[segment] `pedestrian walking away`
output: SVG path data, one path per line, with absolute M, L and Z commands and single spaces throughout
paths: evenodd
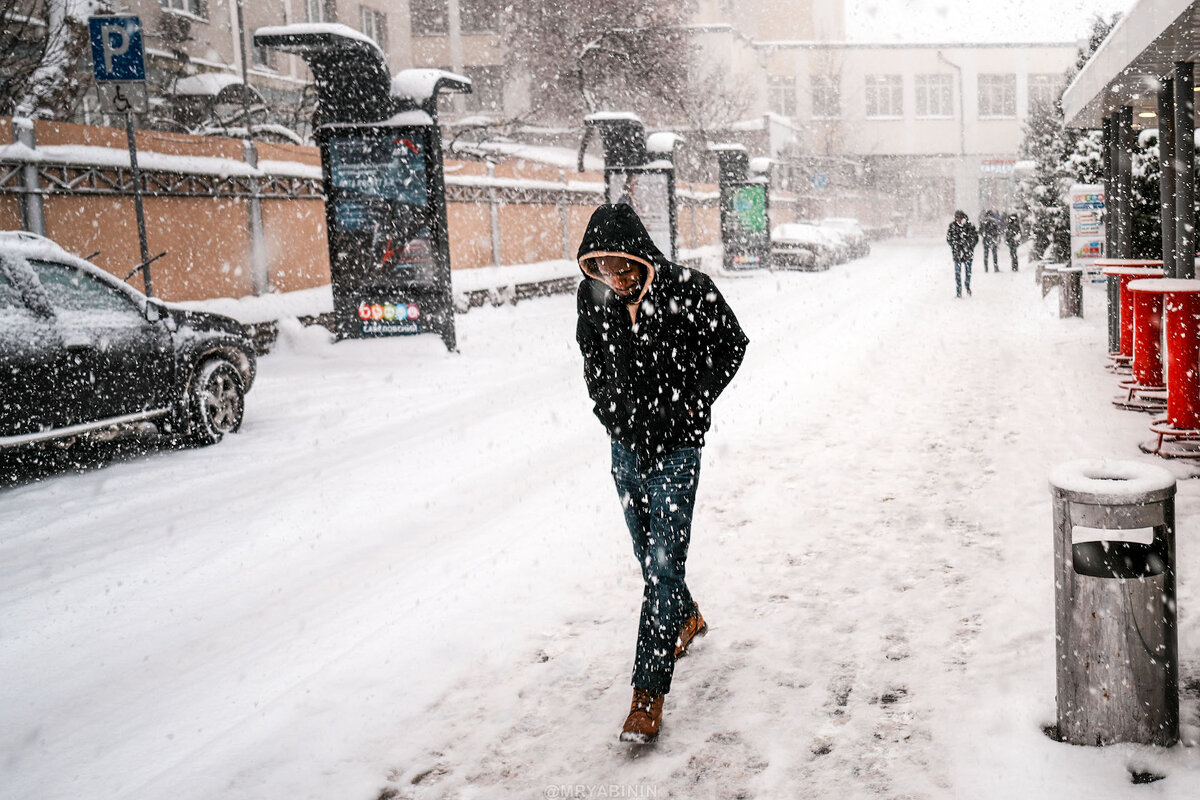
M 988 271 L 989 253 L 994 271 L 999 272 L 998 255 L 998 243 L 1001 232 L 1001 223 L 999 213 L 994 210 L 988 210 L 983 215 L 979 229 L 983 245 L 983 264 L 986 272 Z
M 1017 213 L 1010 213 L 1007 219 L 1004 233 L 1006 242 L 1008 246 L 1011 258 L 1011 267 L 1012 271 L 1019 271 L 1017 249 L 1020 242 L 1022 233 L 1019 219 Z
M 946 236 L 946 240 L 951 249 L 955 272 L 956 296 L 961 298 L 964 286 L 967 294 L 971 296 L 971 274 L 973 253 L 979 238 L 978 232 L 964 211 L 956 210 L 954 220 L 949 225 Z
M 733 312 L 708 275 L 670 262 L 656 247 L 632 206 L 605 204 L 594 211 L 578 251 L 578 262 L 585 277 L 578 290 L 577 340 L 583 356 L 585 381 L 597 416 L 611 438 L 612 473 L 643 580 L 643 595 L 632 679 L 633 701 L 620 735 L 621 742 L 647 743 L 659 736 L 665 695 L 670 691 L 675 663 L 708 628 L 686 583 L 685 572 L 703 445 L 710 426 L 712 405 L 739 369 L 748 341 Z

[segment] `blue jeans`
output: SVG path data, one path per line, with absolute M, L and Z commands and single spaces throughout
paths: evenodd
M 962 281 L 963 277 L 961 273 L 965 270 L 965 287 L 968 293 L 970 293 L 970 283 L 971 277 L 972 259 L 968 258 L 961 261 L 956 259 L 954 262 L 955 270 L 956 294 L 961 295 L 963 286 Z
M 983 242 L 983 258 L 986 273 L 988 269 L 989 252 L 993 266 L 995 271 L 999 271 L 998 262 L 998 242 Z
M 651 458 L 640 456 L 620 442 L 612 441 L 612 471 L 643 578 L 644 587 L 632 685 L 658 693 L 669 693 L 674 667 L 674 650 L 679 631 L 696 606 L 685 582 L 685 569 L 700 466 L 700 448 L 682 447 L 667 454 Z

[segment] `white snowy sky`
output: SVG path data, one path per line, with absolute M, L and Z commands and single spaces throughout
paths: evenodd
M 1134 4 L 1133 0 L 957 0 L 846 0 L 846 35 L 852 41 L 891 42 L 1028 42 L 1069 41 L 1081 38 L 1090 28 L 1090 20 L 1097 12 L 1107 17 L 1116 12 L 1126 13 Z

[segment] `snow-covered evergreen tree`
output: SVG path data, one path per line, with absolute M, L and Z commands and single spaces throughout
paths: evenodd
M 1100 131 L 1082 131 L 1065 127 L 1060 95 L 1049 107 L 1035 108 L 1031 113 L 1020 148 L 1021 158 L 1033 165 L 1019 181 L 1020 212 L 1024 229 L 1033 238 L 1032 257 L 1064 262 L 1069 256 L 1069 214 L 1063 193 L 1072 183 L 1099 183 L 1102 169 L 1102 136 Z M 1106 21 L 1100 16 L 1095 17 L 1086 47 L 1080 49 L 1073 69 L 1068 72 L 1063 86 L 1067 85 L 1120 18 L 1119 14 Z

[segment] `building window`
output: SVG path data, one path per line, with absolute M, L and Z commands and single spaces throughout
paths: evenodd
M 256 67 L 272 70 L 276 69 L 276 51 L 272 48 L 255 46 L 251 48 L 251 63 Z
M 840 118 L 840 91 L 839 76 L 813 74 L 811 78 L 812 106 L 812 117 L 817 118 Z
M 902 75 L 868 75 L 865 80 L 866 117 L 903 117 Z
M 361 30 L 375 41 L 383 52 L 387 53 L 387 33 L 386 14 L 365 6 L 360 6 L 360 20 Z
M 978 78 L 979 84 L 979 117 L 1016 117 L 1016 100 L 1015 96 L 1016 78 L 1015 74 L 980 74 Z
M 768 99 L 770 111 L 785 117 L 794 117 L 796 113 L 796 101 L 795 78 L 790 76 L 769 75 L 768 80 Z
M 448 34 L 448 9 L 447 0 L 410 0 L 412 35 L 417 36 L 442 36 Z
M 207 13 L 206 0 L 160 0 L 160 4 L 163 8 L 186 13 L 202 18 L 207 18 Z
M 915 76 L 915 112 L 917 117 L 951 117 L 955 114 L 952 97 L 953 76 L 946 74 L 926 74 Z
M 500 7 L 501 3 L 497 0 L 460 0 L 459 5 L 460 23 L 462 34 L 493 34 L 499 32 Z
M 306 17 L 307 21 L 311 23 L 337 22 L 336 7 L 336 0 L 304 0 Z
M 1038 109 L 1047 110 L 1052 109 L 1058 98 L 1058 94 L 1061 86 L 1061 76 L 1054 74 L 1029 74 L 1028 79 L 1028 103 L 1031 111 Z
M 503 67 L 498 65 L 494 66 L 464 66 L 463 73 L 472 80 L 472 92 L 463 96 L 464 108 L 467 112 L 491 112 L 500 113 L 503 109 Z

